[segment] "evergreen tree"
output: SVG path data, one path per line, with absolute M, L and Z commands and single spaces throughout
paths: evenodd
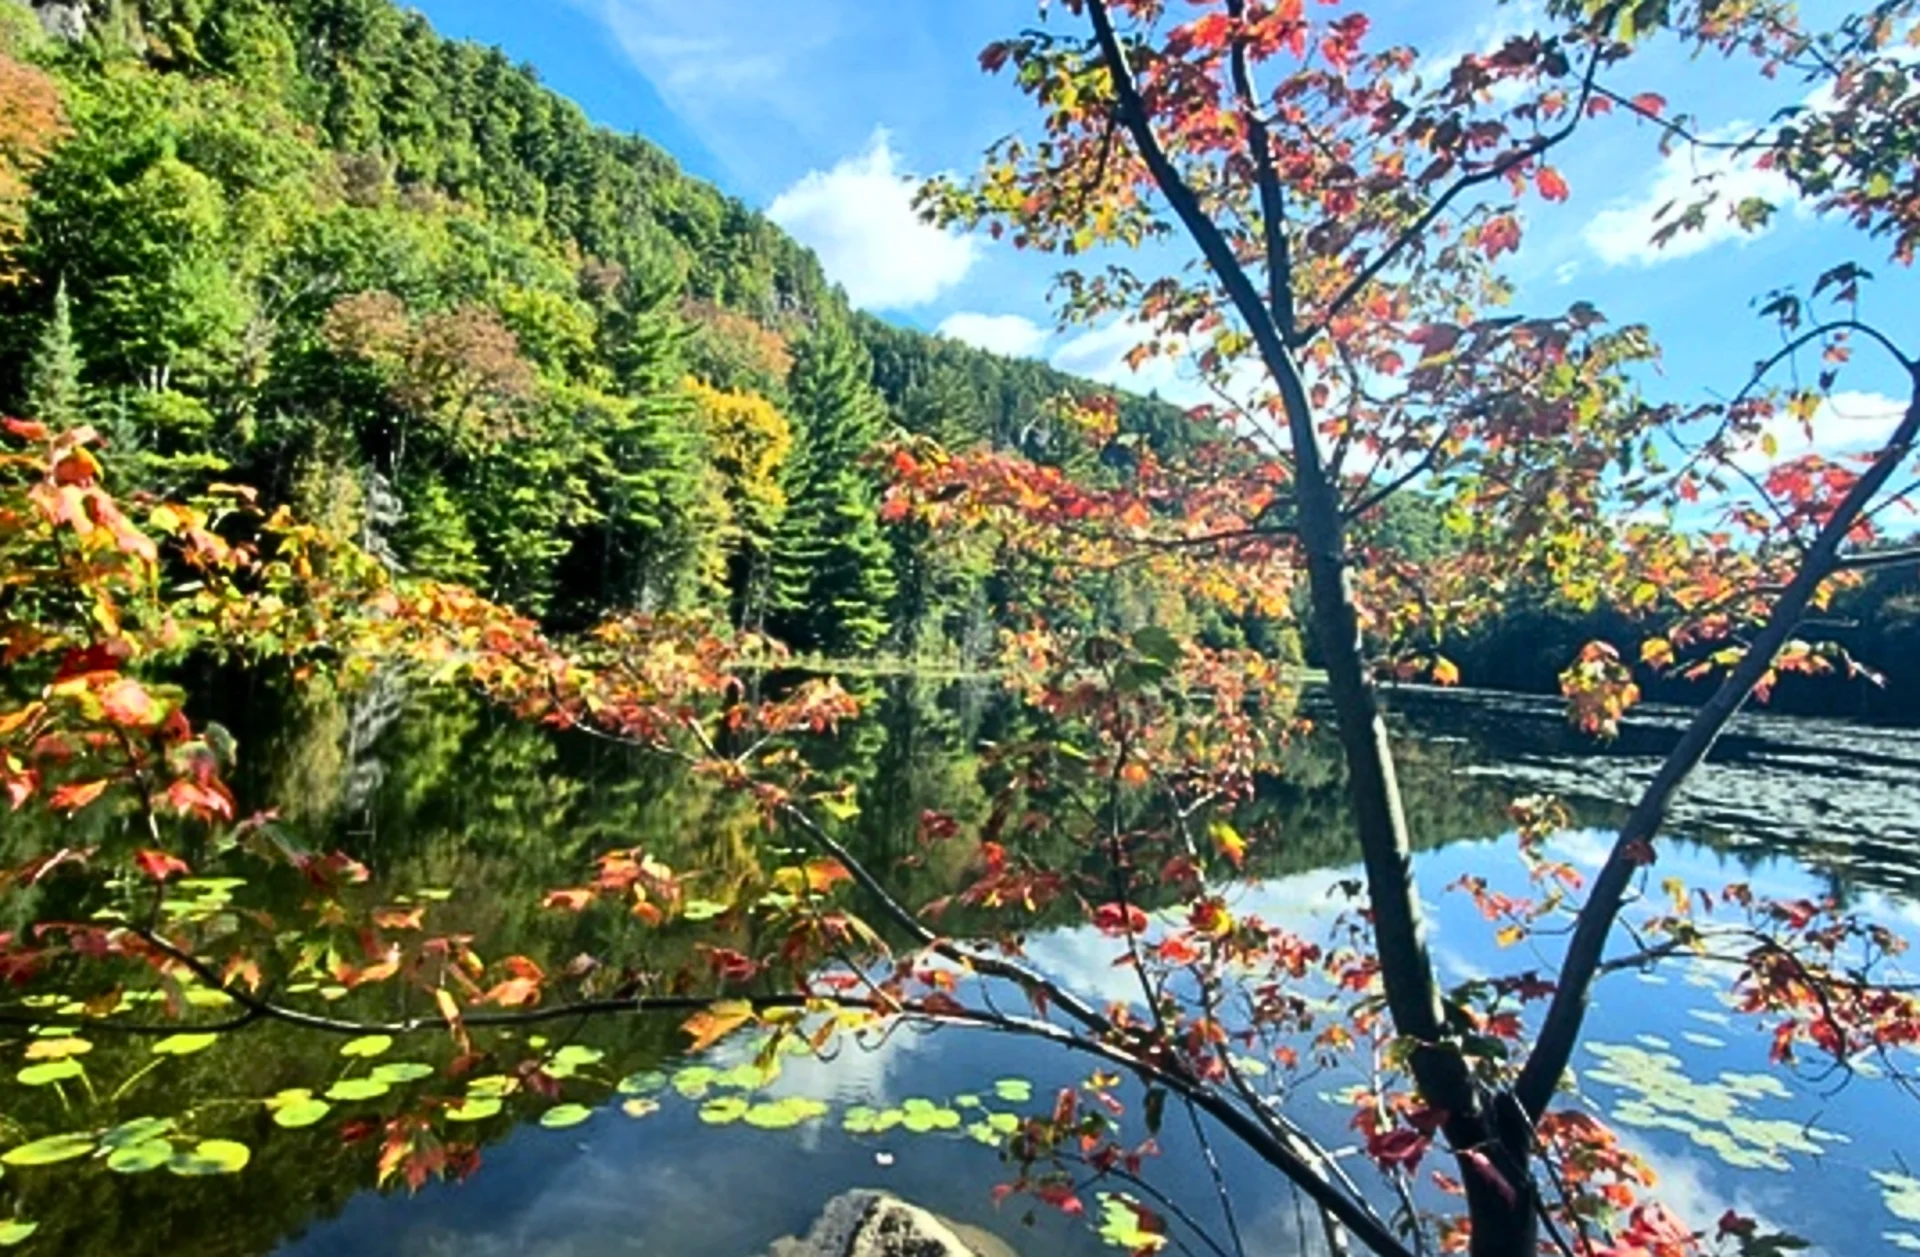
M 28 416 L 57 430 L 79 426 L 84 401 L 80 380 L 82 363 L 74 338 L 67 287 L 63 278 L 56 289 L 51 317 L 27 366 L 25 412 Z
M 891 548 L 877 516 L 878 478 L 866 459 L 880 438 L 885 417 L 884 404 L 869 382 L 870 361 L 844 327 L 828 322 L 815 331 L 798 350 L 789 389 L 802 440 L 788 480 L 788 508 L 773 548 L 773 632 L 795 646 L 841 656 L 873 651 L 888 631 L 887 610 L 895 591 Z

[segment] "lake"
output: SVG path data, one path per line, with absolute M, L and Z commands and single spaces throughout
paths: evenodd
M 98 1158 L 4 1171 L 0 1209 L 40 1223 L 19 1252 L 143 1257 L 465 1255 L 753 1257 L 782 1235 L 803 1233 L 827 1199 L 852 1187 L 880 1187 L 1000 1237 L 1026 1257 L 1114 1252 L 1090 1226 L 989 1195 L 1009 1175 L 995 1147 L 1011 1118 L 1086 1078 L 1087 1062 L 1027 1042 L 979 1034 L 902 1030 L 826 1062 L 790 1057 L 770 1082 L 756 1076 L 746 1047 L 726 1044 L 702 1060 L 675 1055 L 686 1039 L 669 1018 L 556 1026 L 577 1063 L 590 1110 L 547 1125 L 507 1108 L 474 1127 L 483 1162 L 469 1178 L 420 1190 L 375 1190 L 372 1148 L 343 1140 L 340 1119 L 375 1116 L 446 1061 L 444 1045 L 401 1044 L 358 1061 L 335 1040 L 272 1024 L 176 1053 L 105 1038 L 82 1058 L 86 1073 L 47 1086 L 0 1080 L 0 1143 L 148 1118 L 222 1132 L 254 1149 L 251 1165 L 231 1177 L 109 1172 Z M 314 689 L 293 700 L 248 681 L 223 686 L 219 705 L 244 747 L 243 800 L 291 800 L 286 824 L 364 859 L 384 884 L 433 900 L 485 953 L 560 957 L 620 947 L 618 928 L 539 909 L 542 891 L 573 882 L 598 850 L 644 844 L 672 864 L 747 870 L 766 844 L 750 805 L 621 749 L 522 727 L 461 696 L 411 694 L 395 683 L 347 696 Z M 1603 980 L 1578 1068 L 1582 1101 L 1605 1111 L 1660 1172 L 1659 1196 L 1700 1227 L 1731 1206 L 1808 1237 L 1830 1255 L 1920 1251 L 1920 1102 L 1873 1078 L 1801 1077 L 1768 1068 L 1766 1036 L 1727 1007 L 1724 971 L 1676 962 Z M 1765 895 L 1832 893 L 1910 937 L 1920 937 L 1920 733 L 1750 715 L 1738 723 L 1681 807 L 1656 871 L 1712 888 L 1743 880 Z M 1467 872 L 1522 891 L 1505 809 L 1514 794 L 1560 792 L 1584 826 L 1554 841 L 1561 855 L 1587 868 L 1683 717 L 1653 708 L 1636 715 L 1617 742 L 1599 747 L 1567 729 L 1556 704 L 1513 696 L 1407 689 L 1392 696 L 1436 957 L 1450 983 L 1487 972 L 1553 966 L 1552 940 L 1501 951 L 1469 898 L 1444 889 Z M 957 868 L 905 861 L 923 808 L 976 819 L 985 806 L 975 749 L 1020 720 L 989 688 L 897 680 L 873 689 L 869 717 L 817 752 L 861 791 L 860 853 L 921 903 L 949 889 Z M 1288 837 L 1238 893 L 1242 906 L 1308 933 L 1347 904 L 1338 886 L 1354 876 L 1340 771 L 1323 742 L 1307 738 L 1271 795 Z M 1218 1143 L 1236 1223 L 1253 1255 L 1312 1252 L 1318 1233 L 1282 1180 Z M 1138 995 L 1107 939 L 1064 922 L 1030 938 L 1034 963 L 1105 999 Z M 1219 1232 L 1217 1194 L 1184 1120 L 1168 1120 L 1147 1181 Z M 275 1124 L 261 1099 L 324 1077 L 364 1079 L 383 1068 L 390 1085 L 301 1130 Z M 1353 1147 L 1342 1092 L 1356 1080 L 1328 1076 L 1307 1087 L 1289 1115 L 1334 1147 Z M 9 1060 L 22 1058 L 26 1036 L 5 1031 Z

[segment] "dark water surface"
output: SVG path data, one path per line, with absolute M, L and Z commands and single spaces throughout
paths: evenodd
M 120 1176 L 86 1162 L 5 1171 L 0 1207 L 42 1224 L 19 1252 L 320 1257 L 489 1254 L 749 1257 L 807 1226 L 827 1198 L 853 1187 L 882 1187 L 998 1235 L 1027 1257 L 1114 1252 L 1089 1227 L 989 1199 L 1007 1172 L 985 1140 L 993 1119 L 1086 1078 L 1087 1063 L 1026 1042 L 976 1034 L 904 1032 L 830 1063 L 790 1059 L 764 1095 L 824 1100 L 827 1113 L 784 1130 L 702 1120 L 702 1105 L 729 1094 L 727 1080 L 684 1071 L 741 1066 L 746 1049 L 724 1046 L 706 1062 L 675 1058 L 682 1036 L 671 1023 L 634 1021 L 579 1030 L 612 1075 L 657 1068 L 670 1079 L 657 1110 L 629 1117 L 619 1095 L 565 1130 L 503 1118 L 474 1130 L 486 1142 L 477 1174 L 413 1194 L 374 1191 L 370 1149 L 342 1146 L 336 1120 L 295 1132 L 268 1123 L 258 1098 L 346 1069 L 337 1043 L 274 1026 L 252 1029 L 139 1076 L 146 1045 L 102 1043 L 88 1058 L 87 1090 L 0 1083 L 0 1146 L 82 1124 L 156 1115 L 224 1127 L 254 1147 L 254 1162 L 237 1177 Z M 258 748 L 252 791 L 297 802 L 288 822 L 351 848 L 393 885 L 447 891 L 441 927 L 473 931 L 485 954 L 559 955 L 620 944 L 536 907 L 541 890 L 570 883 L 595 851 L 644 843 L 673 865 L 749 869 L 761 838 L 750 805 L 614 750 L 553 740 L 461 701 L 420 701 L 391 688 L 351 697 L 308 696 L 290 712 L 264 694 L 237 723 L 243 747 Z M 1578 1066 L 1587 1101 L 1609 1113 L 1661 1172 L 1660 1197 L 1702 1227 L 1732 1206 L 1808 1236 L 1833 1256 L 1920 1250 L 1920 1101 L 1867 1078 L 1844 1087 L 1768 1069 L 1765 1036 L 1726 1007 L 1725 978 L 1684 965 L 1605 979 Z M 1658 871 L 1712 887 L 1743 879 L 1763 894 L 1834 893 L 1911 937 L 1920 936 L 1920 735 L 1829 722 L 1745 718 L 1684 802 Z M 1605 749 L 1569 734 L 1554 705 L 1502 696 L 1411 690 L 1394 696 L 1422 880 L 1431 899 L 1435 953 L 1448 979 L 1554 964 L 1552 947 L 1500 950 L 1469 900 L 1443 889 L 1466 872 L 1523 890 L 1504 816 L 1514 794 L 1557 791 L 1576 803 L 1586 828 L 1556 841 L 1565 857 L 1592 867 L 1616 818 L 1677 728 L 1678 714 L 1648 711 Z M 1013 719 L 989 694 L 896 683 L 875 695 L 874 716 L 829 752 L 835 771 L 861 783 L 863 854 L 878 867 L 898 867 L 922 808 L 976 818 L 986 809 L 971 749 Z M 1339 773 L 1324 747 L 1306 746 L 1275 797 L 1288 841 L 1242 894 L 1243 909 L 1312 929 L 1345 905 L 1335 886 L 1352 875 Z M 1249 1253 L 1293 1254 L 1312 1233 L 1284 1182 L 1220 1146 Z M 1033 938 L 1032 959 L 1086 991 L 1121 1000 L 1138 994 L 1106 939 L 1066 925 Z M 1169 1121 L 1150 1181 L 1211 1226 L 1220 1220 L 1214 1190 L 1183 1122 Z M 1324 1078 L 1299 1097 L 1290 1115 L 1335 1146 L 1351 1146 L 1340 1078 Z M 848 1132 L 847 1114 L 862 1108 L 955 1113 L 877 1134 Z M 955 870 L 921 867 L 904 874 L 910 902 L 939 895 Z

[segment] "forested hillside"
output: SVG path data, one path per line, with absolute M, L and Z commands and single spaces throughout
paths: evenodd
M 988 442 L 1103 470 L 1099 452 L 1046 446 L 1046 403 L 1083 382 L 852 313 L 810 253 L 742 203 L 684 174 L 652 143 L 602 129 L 499 51 L 447 40 L 387 0 L 129 0 L 32 8 L 0 0 L 0 191 L 7 213 L 0 249 L 0 406 L 59 424 L 90 422 L 107 434 L 137 488 L 166 492 L 221 479 L 254 485 L 415 573 L 470 582 L 489 596 L 568 624 L 618 609 L 711 609 L 819 652 L 943 651 L 980 638 L 1004 599 L 990 556 L 934 554 L 926 537 L 879 521 L 876 447 L 895 432 L 933 435 L 954 449 Z M 1172 407 L 1127 399 L 1122 424 L 1158 442 L 1178 440 L 1183 419 Z

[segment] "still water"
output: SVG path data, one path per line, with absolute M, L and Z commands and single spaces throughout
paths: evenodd
M 0 1082 L 0 1130 L 8 1141 L 153 1114 L 225 1128 L 255 1149 L 252 1165 L 234 1177 L 120 1176 L 83 1163 L 6 1171 L 0 1206 L 42 1224 L 19 1252 L 324 1257 L 421 1253 L 755 1257 L 780 1236 L 803 1233 L 828 1198 L 854 1187 L 881 1187 L 996 1235 L 1024 1255 L 1114 1253 L 1089 1226 L 989 1197 L 1009 1174 L 991 1145 L 994 1123 L 1085 1077 L 1087 1063 L 1030 1043 L 976 1034 L 903 1032 L 828 1063 L 790 1059 L 761 1098 L 813 1100 L 797 1123 L 720 1121 L 743 1049 L 724 1046 L 708 1060 L 680 1060 L 673 1025 L 639 1020 L 577 1029 L 610 1076 L 659 1074 L 562 1130 L 506 1115 L 480 1128 L 484 1164 L 471 1178 L 419 1191 L 374 1191 L 371 1150 L 341 1143 L 337 1122 L 288 1131 L 268 1123 L 257 1099 L 336 1067 L 338 1044 L 272 1025 L 141 1074 L 142 1044 L 100 1044 L 85 1092 Z M 618 943 L 537 907 L 540 891 L 572 882 L 595 851 L 643 843 L 672 863 L 747 868 L 762 841 L 748 807 L 628 754 L 507 724 L 477 704 L 380 688 L 359 695 L 243 696 L 236 721 L 258 797 L 297 801 L 287 823 L 352 850 L 392 885 L 443 893 L 446 925 L 473 933 L 491 954 L 565 955 Z M 1659 1170 L 1661 1198 L 1702 1227 L 1733 1206 L 1844 1255 L 1920 1251 L 1920 1103 L 1883 1081 L 1793 1077 L 1767 1067 L 1765 1036 L 1726 1007 L 1723 976 L 1680 965 L 1605 979 L 1578 1066 L 1586 1101 L 1609 1114 Z M 1657 871 L 1710 887 L 1746 880 L 1761 894 L 1834 893 L 1912 938 L 1920 930 L 1920 735 L 1855 725 L 1745 719 L 1689 796 Z M 1405 776 L 1438 959 L 1448 981 L 1553 964 L 1552 949 L 1500 951 L 1469 900 L 1444 888 L 1468 871 L 1523 890 L 1503 816 L 1512 796 L 1550 789 L 1574 801 L 1585 828 L 1558 839 L 1561 855 L 1591 868 L 1604 851 L 1604 831 L 1674 732 L 1678 716 L 1650 710 L 1605 749 L 1567 733 L 1554 705 L 1502 696 L 1407 691 L 1395 697 Z M 822 753 L 861 789 L 863 855 L 877 867 L 898 868 L 922 808 L 976 819 L 985 807 L 972 749 L 1016 718 L 986 692 L 899 682 L 873 694 L 872 717 Z M 1242 907 L 1311 933 L 1346 904 L 1335 887 L 1352 876 L 1339 771 L 1325 747 L 1308 742 L 1274 795 L 1288 839 L 1241 892 Z M 1316 1234 L 1283 1182 L 1221 1144 L 1223 1168 L 1250 1254 L 1310 1252 Z M 1065 924 L 1032 937 L 1031 959 L 1085 991 L 1120 1000 L 1138 994 L 1105 939 Z M 1218 1232 L 1221 1208 L 1185 1125 L 1169 1121 L 1149 1182 Z M 1335 1147 L 1352 1145 L 1339 1077 L 1309 1083 L 1290 1115 Z M 910 902 L 942 894 L 953 870 L 922 866 L 902 873 Z M 874 1134 L 869 1115 L 892 1110 L 896 1124 Z

